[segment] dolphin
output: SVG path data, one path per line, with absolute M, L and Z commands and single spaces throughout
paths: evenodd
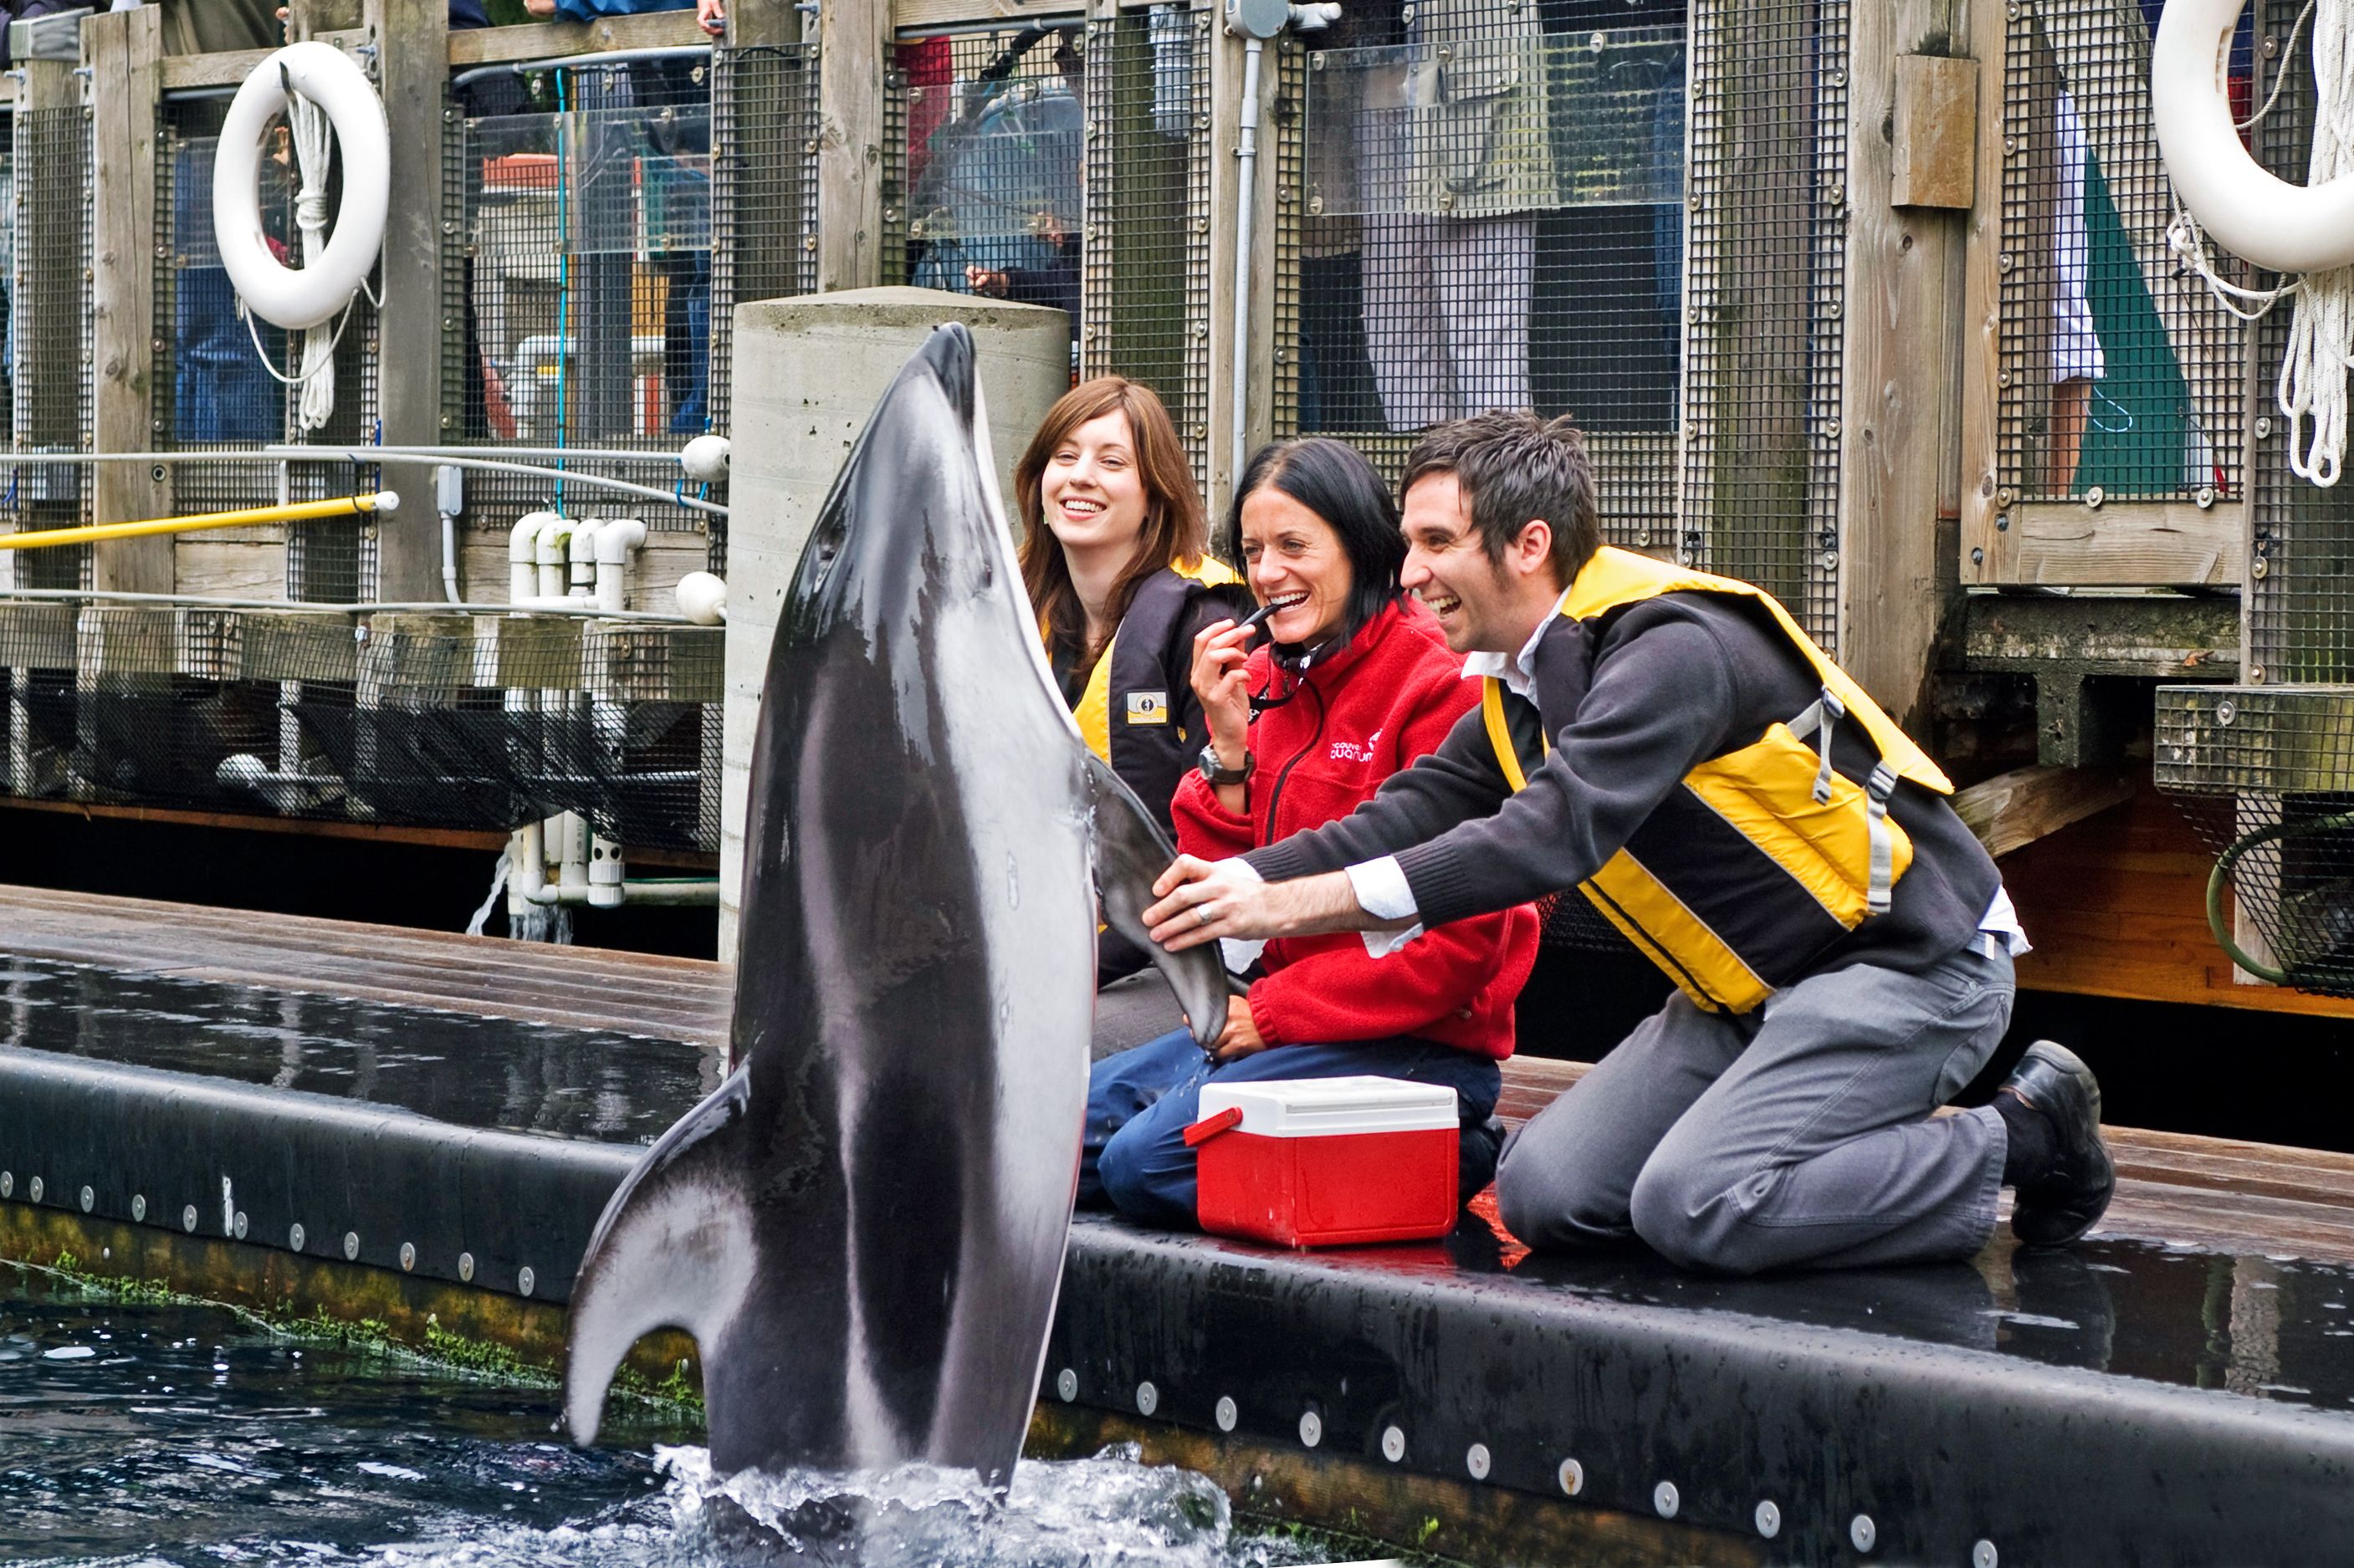
M 767 673 L 751 767 L 730 1076 L 654 1144 L 610 1198 L 585 1255 L 571 1299 L 564 1408 L 575 1440 L 592 1441 L 612 1373 L 635 1340 L 656 1328 L 682 1328 L 698 1341 L 714 1469 L 868 1471 L 912 1461 L 975 1471 L 993 1489 L 1008 1483 L 1035 1401 L 1079 1168 L 1099 917 L 1159 961 L 1204 1044 L 1223 1029 L 1228 989 L 1212 947 L 1172 956 L 1149 942 L 1139 916 L 1173 852 L 1147 810 L 1086 747 L 1048 672 L 1002 509 L 967 331 L 938 328 L 882 397 L 821 509 L 784 603 Z

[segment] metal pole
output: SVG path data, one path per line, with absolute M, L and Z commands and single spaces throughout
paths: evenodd
M 0 550 L 34 549 L 228 527 L 331 518 L 394 511 L 398 500 L 391 492 L 209 514 L 0 535 Z

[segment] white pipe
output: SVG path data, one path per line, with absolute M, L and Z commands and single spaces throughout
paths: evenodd
M 441 526 L 442 576 L 446 599 L 452 604 L 463 602 L 459 584 L 459 557 L 457 537 L 457 520 L 463 508 L 462 470 L 445 464 L 437 466 L 434 476 L 436 502 Z
M 1229 490 L 1240 484 L 1247 461 L 1247 429 L 1252 311 L 1252 251 L 1256 211 L 1256 166 L 1260 120 L 1259 86 L 1264 42 L 1255 36 L 1245 39 L 1245 64 L 1236 157 L 1238 162 L 1235 280 L 1233 291 L 1232 426 Z
M 588 902 L 591 906 L 608 908 L 620 906 L 624 901 L 625 871 L 622 847 L 620 842 L 592 832 L 590 851 Z
M 595 581 L 597 604 L 600 609 L 619 611 L 625 607 L 628 561 L 631 553 L 642 547 L 647 536 L 646 527 L 640 519 L 606 519 L 594 542 L 596 560 Z
M 585 819 L 574 812 L 566 812 L 552 820 L 559 837 L 560 853 L 558 886 L 565 895 L 577 894 L 580 902 L 587 902 L 589 886 L 588 865 L 588 826 Z
M 567 593 L 576 599 L 594 597 L 596 573 L 595 539 L 606 524 L 604 518 L 589 517 L 577 523 L 572 531 L 568 546 Z
M 376 601 L 352 603 L 252 599 L 237 597 L 143 593 L 110 590 L 0 588 L 0 603 L 18 601 L 33 602 L 151 604 L 175 608 L 299 612 L 345 617 L 393 612 L 448 612 L 458 610 L 489 617 L 518 609 L 589 619 L 616 619 L 633 622 L 678 626 L 695 624 L 681 615 L 633 610 L 608 611 L 567 596 L 542 601 L 530 595 L 519 603 L 484 602 L 453 606 L 446 601 Z
M 539 528 L 534 539 L 536 571 L 536 594 L 542 598 L 563 598 L 567 590 L 566 574 L 569 540 L 575 526 L 572 519 L 557 517 Z
M 718 902 L 718 882 L 715 879 L 648 879 L 626 880 L 618 885 L 621 896 L 613 904 L 599 904 L 594 888 L 578 891 L 544 886 L 527 895 L 527 902 L 540 906 L 583 906 L 611 907 L 621 906 L 716 906 Z
M 544 904 L 552 901 L 546 897 L 545 829 L 542 821 L 533 820 L 523 826 L 515 835 L 515 861 L 511 869 L 510 888 L 528 904 Z
M 534 597 L 537 590 L 535 567 L 537 534 L 545 524 L 558 520 L 554 513 L 540 511 L 525 514 L 511 527 L 508 552 L 510 569 L 510 599 L 519 601 Z

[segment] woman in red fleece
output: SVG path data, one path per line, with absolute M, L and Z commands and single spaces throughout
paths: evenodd
M 1351 812 L 1391 775 L 1431 750 L 1479 699 L 1428 612 L 1403 593 L 1397 577 L 1405 552 L 1394 503 L 1377 473 L 1349 446 L 1312 438 L 1263 448 L 1244 474 L 1224 538 L 1261 605 L 1273 607 L 1264 647 L 1246 652 L 1250 632 L 1227 621 L 1197 636 L 1193 681 L 1211 738 L 1199 768 L 1182 778 L 1172 808 L 1180 849 L 1203 858 L 1228 858 Z M 1497 1063 L 1512 1050 L 1513 1002 L 1534 961 L 1539 920 L 1529 906 L 1424 932 L 1394 955 L 1376 959 L 1358 934 L 1278 939 L 1255 955 L 1228 951 L 1254 977 L 1207 1057 L 1182 1030 L 1096 1063 L 1091 1078 L 1082 1199 L 1101 1194 L 1128 1217 L 1172 1226 L 1194 1223 L 1194 1159 L 1182 1140 L 1206 1082 L 1370 1074 L 1450 1085 L 1460 1105 L 1463 1195 L 1474 1193 L 1491 1177 L 1500 1139 L 1489 1124 L 1500 1085 Z

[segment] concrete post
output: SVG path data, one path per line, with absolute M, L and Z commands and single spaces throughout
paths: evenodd
M 963 323 L 974 335 L 991 443 L 1012 516 L 1012 468 L 1044 417 L 1069 384 L 1069 321 L 1058 310 L 894 286 L 741 304 L 736 312 L 720 863 L 721 898 L 718 957 L 735 962 L 748 768 L 760 694 L 775 626 L 813 519 L 852 444 L 891 379 L 935 326 L 950 319 Z

